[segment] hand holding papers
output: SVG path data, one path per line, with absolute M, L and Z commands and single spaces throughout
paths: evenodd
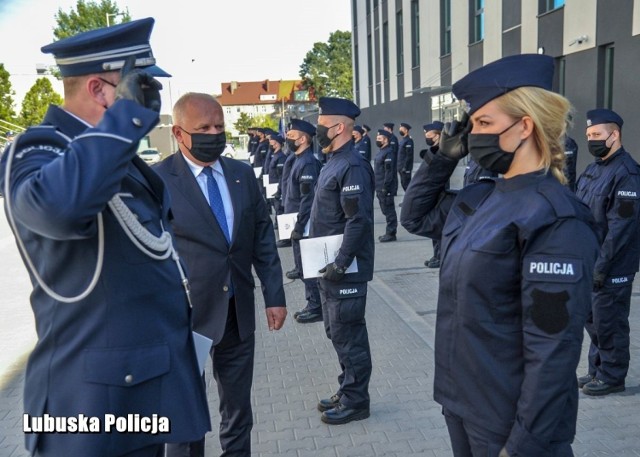
M 280 240 L 291 239 L 291 233 L 293 230 L 297 221 L 297 217 L 298 213 L 292 213 L 282 214 L 277 216 L 278 230 L 278 235 Z M 309 220 L 305 227 L 304 231 L 302 235 L 305 237 L 309 235 Z
M 330 236 L 304 239 L 300 241 L 301 255 L 303 274 L 303 278 L 309 278 L 320 277 L 323 275 L 318 271 L 324 268 L 329 264 L 335 261 L 342 242 L 343 234 Z M 350 266 L 346 269 L 345 274 L 358 272 L 357 259 L 354 259 Z

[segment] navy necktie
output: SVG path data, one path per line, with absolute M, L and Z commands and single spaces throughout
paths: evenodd
M 230 233 L 227 222 L 224 206 L 219 187 L 213 175 L 213 170 L 209 167 L 204 167 L 203 172 L 207 177 L 207 187 L 209 198 L 209 204 L 228 242 L 230 243 Z

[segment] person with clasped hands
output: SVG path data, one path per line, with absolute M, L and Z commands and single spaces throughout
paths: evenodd
M 252 168 L 243 162 L 221 156 L 226 144 L 223 109 L 212 95 L 199 93 L 186 93 L 174 105 L 172 132 L 180 149 L 154 167 L 166 183 L 171 197 L 173 218 L 171 222 L 176 235 L 178 249 L 186 265 L 191 284 L 194 331 L 211 339 L 213 343 L 210 353 L 213 364 L 213 374 L 218 387 L 221 421 L 219 435 L 223 455 L 251 456 L 251 432 L 253 424 L 251 393 L 255 347 L 255 306 L 253 266 L 260 280 L 269 330 L 279 330 L 283 325 L 287 314 L 282 279 L 282 271 L 271 220 Z M 204 456 L 204 433 L 197 442 L 167 445 L 167 456 Z
M 205 392 L 195 355 L 185 274 L 174 247 L 169 221 L 170 201 L 162 181 L 137 155 L 138 144 L 159 121 L 161 85 L 153 76 L 170 76 L 155 65 L 148 40 L 155 20 L 149 18 L 75 35 L 43 47 L 43 52 L 54 54 L 64 84 L 64 105 L 49 107 L 42 124 L 19 135 L 0 165 L 0 183 L 9 188 L 4 205 L 33 284 L 31 300 L 39 339 L 27 363 L 24 392 L 25 414 L 33 418 L 49 416 L 60 418 L 96 417 L 104 425 L 105 416 L 151 418 L 154 414 L 169 420 L 169 433 L 121 433 L 102 430 L 98 433 L 27 433 L 25 443 L 30 454 L 42 457 L 162 457 L 165 442 L 197 439 L 211 429 Z
M 443 234 L 435 346 L 434 398 L 442 407 L 455 456 L 572 456 L 571 446 L 576 430 L 578 399 L 576 371 L 581 351 L 584 325 L 589 309 L 593 269 L 598 250 L 598 241 L 589 209 L 563 185 L 564 134 L 570 105 L 565 98 L 551 91 L 555 63 L 550 56 L 528 54 L 506 57 L 473 71 L 452 86 L 455 97 L 468 103 L 469 113 L 443 131 L 439 150 L 425 173 L 415 174 L 404 199 L 402 220 L 422 221 L 412 227 L 412 233 Z M 468 186 L 456 193 L 444 189 L 459 160 L 469 152 L 482 168 L 504 175 L 502 179 L 483 181 Z

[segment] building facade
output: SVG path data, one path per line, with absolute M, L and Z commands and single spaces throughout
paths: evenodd
M 422 125 L 433 120 L 449 121 L 462 110 L 461 103 L 451 95 L 451 84 L 477 68 L 505 56 L 523 53 L 542 53 L 552 56 L 556 62 L 554 90 L 569 98 L 574 108 L 573 125 L 569 133 L 579 144 L 578 167 L 580 173 L 593 158 L 587 151 L 585 133 L 587 111 L 594 108 L 611 108 L 625 119 L 622 138 L 626 149 L 640 162 L 640 83 L 637 76 L 640 72 L 640 0 L 351 0 L 355 99 L 363 111 L 361 121 L 375 129 L 381 127 L 383 122 L 408 122 L 412 127 L 417 150 L 424 148 Z

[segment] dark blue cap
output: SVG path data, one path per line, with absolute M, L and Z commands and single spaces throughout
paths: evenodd
M 15 136 L 15 132 L 10 130 L 6 132 L 5 135 L 7 137 Z
M 531 86 L 551 90 L 554 72 L 554 61 L 551 56 L 536 54 L 522 54 L 509 56 L 488 64 L 468 74 L 453 85 L 452 90 L 456 98 L 467 101 L 470 115 L 490 101 L 510 91 L 520 87 Z
M 383 129 L 378 129 L 377 134 L 380 135 L 387 137 L 385 138 L 391 139 L 392 137 L 392 136 L 391 132 L 389 132 Z
M 368 131 L 371 131 L 371 129 L 368 125 L 364 124 L 361 126 Z
M 120 70 L 129 57 L 135 57 L 135 67 L 144 69 L 153 76 L 169 77 L 170 75 L 155 65 L 156 61 L 153 56 L 149 40 L 154 23 L 154 18 L 146 18 L 104 28 L 96 29 L 74 35 L 42 47 L 41 52 L 53 55 L 63 77 L 85 75 Z
M 282 145 L 284 142 L 284 141 L 283 137 L 278 134 L 273 134 L 275 135 L 271 135 L 270 139 L 276 141 Z
M 410 130 L 412 128 L 409 124 L 405 123 L 400 123 L 400 126 L 406 128 L 404 129 Z
M 444 129 L 444 125 L 442 122 L 438 121 L 433 121 L 435 122 L 423 125 L 423 130 L 426 132 L 433 130 L 442 131 L 443 127 Z
M 306 133 L 311 136 L 315 136 L 316 132 L 316 128 L 310 123 L 306 121 L 299 119 L 292 119 L 290 125 L 290 130 L 297 130 Z
M 353 129 L 355 131 L 356 131 L 362 135 L 364 135 L 364 129 L 359 125 L 355 125 Z
M 613 123 L 617 124 L 619 128 L 622 128 L 623 123 L 623 119 L 619 115 L 613 111 L 608 109 L 595 109 L 587 112 L 587 127 L 600 124 Z
M 361 112 L 357 105 L 356 105 L 351 101 L 343 98 L 327 97 L 321 97 L 319 100 L 319 115 L 339 115 L 348 117 L 354 119 L 358 117 Z
M 383 126 L 388 128 L 393 129 L 394 127 L 394 123 L 386 122 L 388 123 L 383 123 Z
M 261 127 L 256 127 L 255 130 L 259 133 L 266 134 L 266 129 Z

